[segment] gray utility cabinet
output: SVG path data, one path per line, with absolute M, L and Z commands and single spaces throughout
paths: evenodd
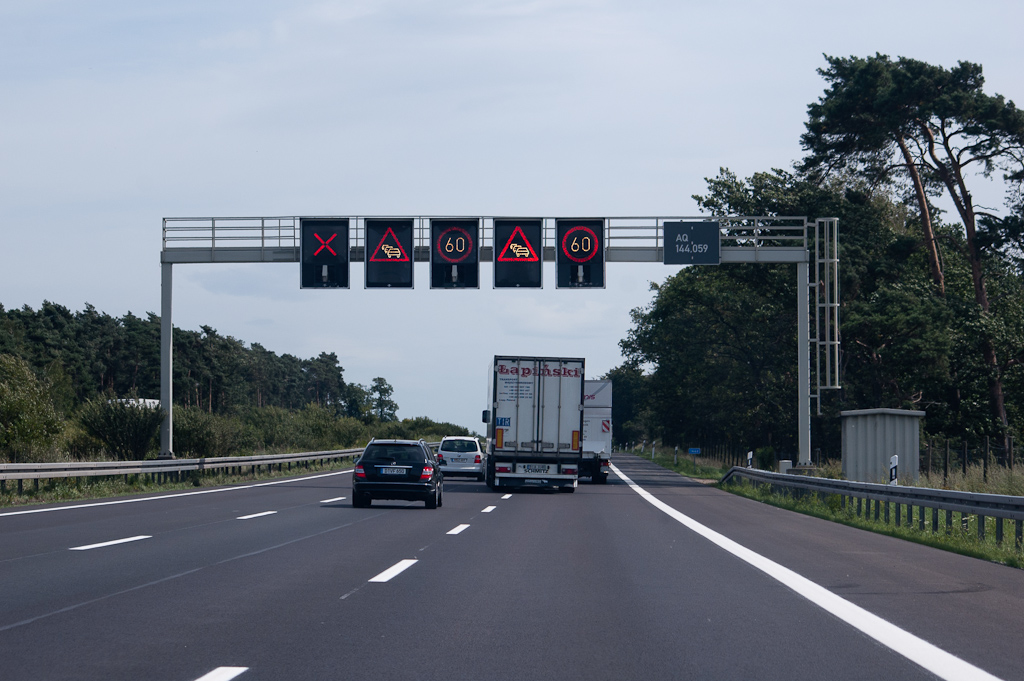
M 924 411 L 889 409 L 842 410 L 842 469 L 846 480 L 875 483 L 886 483 L 889 479 L 889 462 L 892 455 L 898 455 L 898 478 L 918 481 L 919 463 L 920 421 L 925 415 Z

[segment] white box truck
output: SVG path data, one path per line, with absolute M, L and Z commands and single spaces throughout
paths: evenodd
M 602 484 L 607 483 L 610 467 L 610 456 L 612 452 L 612 380 L 607 380 L 585 380 L 583 423 L 583 451 L 580 472 L 580 477 L 590 477 L 592 482 Z
M 585 361 L 579 358 L 496 356 L 488 372 L 488 408 L 482 413 L 488 428 L 486 482 L 493 489 L 511 489 L 525 487 L 547 487 L 573 493 L 577 485 L 582 453 L 583 398 Z

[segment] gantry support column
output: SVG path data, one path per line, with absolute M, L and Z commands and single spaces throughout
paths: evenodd
M 173 412 L 172 408 L 173 400 L 173 376 L 172 361 L 173 339 L 172 310 L 172 263 L 163 262 L 161 266 L 161 315 L 160 368 L 160 391 L 161 407 L 166 413 L 161 427 L 159 459 L 173 458 Z

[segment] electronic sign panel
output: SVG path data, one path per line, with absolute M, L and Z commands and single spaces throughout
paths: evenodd
M 365 221 L 365 245 L 364 254 L 365 288 L 413 288 L 413 219 L 365 219 Z
M 349 288 L 349 220 L 345 218 L 310 218 L 300 220 L 300 288 Z
M 431 248 L 430 252 L 431 288 L 479 288 L 479 219 L 439 219 L 431 221 Z
M 718 222 L 665 222 L 664 227 L 664 264 L 676 265 L 695 264 L 720 264 L 720 226 Z
M 604 232 L 604 219 L 556 219 L 556 288 L 604 288 L 605 283 Z
M 494 288 L 542 288 L 543 231 L 541 219 L 495 219 L 493 247 L 494 261 Z

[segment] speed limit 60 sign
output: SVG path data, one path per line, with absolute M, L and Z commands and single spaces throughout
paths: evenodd
M 479 288 L 479 221 L 475 219 L 446 219 L 444 220 L 431 220 L 431 248 L 430 252 L 431 272 L 431 288 Z
M 603 288 L 605 263 L 604 254 L 604 219 L 598 218 L 587 219 L 556 219 L 556 288 Z

